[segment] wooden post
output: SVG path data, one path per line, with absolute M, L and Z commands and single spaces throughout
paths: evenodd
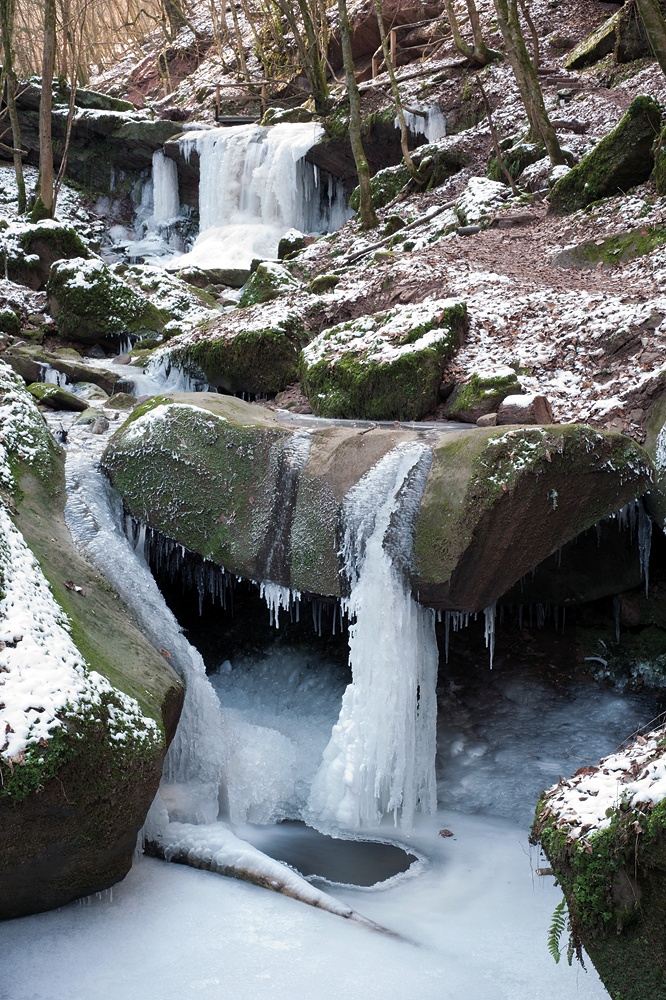
M 216 119 L 219 119 L 221 111 L 221 91 L 219 83 L 216 88 Z
M 372 58 L 372 75 L 373 79 L 376 78 L 379 72 L 379 61 L 376 53 Z
M 395 29 L 390 30 L 390 53 L 391 61 L 394 67 L 396 67 L 397 43 L 397 33 Z
M 267 87 L 265 82 L 263 82 L 261 89 L 262 113 L 262 118 L 266 112 L 267 104 Z

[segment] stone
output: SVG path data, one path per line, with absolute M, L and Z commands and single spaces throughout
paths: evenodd
M 481 416 L 496 411 L 504 398 L 522 392 L 515 370 L 507 366 L 497 368 L 473 372 L 466 382 L 457 384 L 449 399 L 445 411 L 446 418 L 474 424 Z
M 466 304 L 450 299 L 428 300 L 416 305 L 400 305 L 386 312 L 360 318 L 322 331 L 303 351 L 300 366 L 301 383 L 315 414 L 319 416 L 371 420 L 416 420 L 435 409 L 445 363 L 460 345 L 467 329 Z
M 651 406 L 646 425 L 645 449 L 653 461 L 655 472 L 654 484 L 647 497 L 647 506 L 653 520 L 663 529 L 666 525 L 666 393 L 662 393 Z
M 93 426 L 100 416 L 100 410 L 96 407 L 89 407 L 82 411 L 80 415 L 76 420 L 75 424 L 83 426 Z
M 652 465 L 640 446 L 627 437 L 579 425 L 428 430 L 422 438 L 417 429 L 380 426 L 363 428 L 346 425 L 311 429 L 309 452 L 297 482 L 294 502 L 281 526 L 280 563 L 273 571 L 273 581 L 305 593 L 340 596 L 339 536 L 340 508 L 350 488 L 391 449 L 405 441 L 424 440 L 432 447 L 432 464 L 416 521 L 410 581 L 419 601 L 432 607 L 477 611 L 489 606 L 550 554 L 649 488 Z M 284 492 L 283 461 L 294 452 L 294 428 L 274 411 L 219 394 L 168 394 L 140 405 L 109 442 L 102 464 L 130 513 L 178 543 L 247 579 L 263 580 L 272 546 L 266 533 Z
M 0 309 L 0 332 L 14 336 L 18 336 L 21 331 L 21 326 L 19 318 L 15 311 L 8 308 Z
M 511 138 L 500 143 L 504 164 L 515 181 L 520 177 L 525 168 L 534 164 L 546 155 L 545 147 L 539 144 Z M 487 177 L 496 182 L 506 183 L 506 178 L 496 155 L 493 152 L 488 161 Z
M 294 292 L 299 286 L 299 282 L 294 278 L 286 267 L 278 263 L 270 261 L 265 261 L 260 263 L 251 275 L 241 294 L 238 304 L 242 308 L 271 300 L 289 291 Z
M 545 396 L 533 394 L 514 395 L 506 396 L 500 404 L 497 413 L 497 424 L 545 425 L 553 423 L 553 413 L 549 402 Z
M 511 196 L 511 190 L 506 184 L 491 180 L 485 177 L 472 177 L 468 182 L 466 188 L 456 200 L 454 210 L 462 228 L 467 228 L 479 225 L 482 229 L 490 225 L 496 210 L 504 204 L 507 198 Z
M 35 290 L 45 289 L 52 264 L 57 260 L 73 258 L 90 259 L 92 255 L 90 250 L 72 226 L 49 218 L 36 223 L 15 222 L 5 232 L 2 237 L 3 251 L 8 276 L 11 280 Z M 43 322 L 43 316 L 38 321 Z
M 613 267 L 645 255 L 666 243 L 666 226 L 642 226 L 600 240 L 596 239 L 589 240 L 560 252 L 553 257 L 552 261 L 556 266 L 564 268 L 591 269 L 602 263 L 604 267 Z
M 108 394 L 99 386 L 94 383 L 81 381 L 74 384 L 73 388 L 77 396 L 89 401 L 95 401 L 104 402 L 109 398 Z
M 267 108 L 260 123 L 263 126 L 269 126 L 287 123 L 294 124 L 307 123 L 316 121 L 318 117 L 315 111 L 305 106 L 300 106 L 295 108 L 285 109 L 270 107 Z
M 137 400 L 135 396 L 131 394 L 123 392 L 118 392 L 109 398 L 105 405 L 109 408 L 121 410 L 131 410 L 136 404 Z
M 323 294 L 332 290 L 336 287 L 340 280 L 340 276 L 335 274 L 323 274 L 315 277 L 308 287 L 308 291 L 314 294 Z
M 498 415 L 495 411 L 490 413 L 484 414 L 477 418 L 476 425 L 480 427 L 488 427 L 495 426 L 498 422 Z
M 292 256 L 295 256 L 303 250 L 307 244 L 307 237 L 302 233 L 295 229 L 289 229 L 280 240 L 278 244 L 277 256 L 279 260 L 283 260 Z
M 124 376 L 120 373 L 115 373 L 107 369 L 96 368 L 65 359 L 58 353 L 46 351 L 38 346 L 14 346 L 3 353 L 3 360 L 28 383 L 42 381 L 49 367 L 66 376 L 69 381 L 74 383 L 81 382 L 93 383 L 98 386 L 108 395 L 113 394 L 115 384 Z
M 92 425 L 92 433 L 98 435 L 104 434 L 109 429 L 110 425 L 108 418 L 103 415 L 99 415 Z
M 124 336 L 160 332 L 170 317 L 166 311 L 158 308 L 119 277 L 100 260 L 73 259 L 56 262 L 51 269 L 47 287 L 50 308 L 62 337 L 86 343 L 113 340 Z
M 567 70 L 578 70 L 595 63 L 613 51 L 616 43 L 616 33 L 618 21 L 618 13 L 615 14 L 589 35 L 578 45 L 574 49 L 564 63 Z
M 28 385 L 28 391 L 37 401 L 54 410 L 84 411 L 87 407 L 87 401 L 75 395 L 56 385 L 38 382 Z
M 127 731 L 125 740 L 112 738 L 106 709 L 92 719 L 75 710 L 67 719 L 68 729 L 53 730 L 46 746 L 28 745 L 25 757 L 10 770 L 3 757 L 0 795 L 0 919 L 9 919 L 61 906 L 76 898 L 106 889 L 124 877 L 132 865 L 137 836 L 159 784 L 165 751 L 174 733 L 182 704 L 183 688 L 170 666 L 142 635 L 111 588 L 75 548 L 64 519 L 65 489 L 64 458 L 27 391 L 7 367 L 0 364 L 2 390 L 20 403 L 21 429 L 16 438 L 5 437 L 14 483 L 9 492 L 23 539 L 34 553 L 65 619 L 71 623 L 71 635 L 86 663 L 112 683 L 109 707 L 119 707 L 120 692 L 137 699 L 143 717 L 158 723 L 151 736 L 140 742 Z M 49 665 L 33 652 L 34 667 L 44 670 Z M 64 581 L 76 580 L 77 591 L 68 589 Z M 31 459 L 22 444 L 30 440 Z
M 466 159 L 463 153 L 453 150 L 443 149 L 434 145 L 424 145 L 412 152 L 412 158 L 419 175 L 418 190 L 437 187 L 454 174 L 459 172 L 466 164 Z M 402 162 L 397 165 L 379 169 L 370 180 L 374 208 L 379 210 L 393 200 L 412 180 L 412 176 L 406 165 Z M 357 212 L 360 205 L 360 189 L 355 188 L 350 198 L 350 207 Z
M 635 98 L 617 126 L 608 134 L 575 166 L 553 186 L 550 195 L 550 211 L 557 214 L 574 211 L 602 198 L 625 192 L 648 179 L 654 166 L 653 148 L 655 136 L 659 132 L 661 120 L 661 110 L 657 101 L 647 96 L 640 96 Z

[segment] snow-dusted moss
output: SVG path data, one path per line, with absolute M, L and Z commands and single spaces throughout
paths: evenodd
M 455 210 L 461 225 L 489 224 L 496 210 L 502 206 L 511 193 L 510 189 L 506 184 L 484 177 L 471 177 L 465 189 L 456 201 Z
M 441 298 L 410 306 L 399 306 L 387 312 L 364 317 L 325 330 L 304 349 L 301 362 L 301 382 L 316 415 L 329 417 L 408 420 L 417 419 L 434 408 L 444 364 L 460 344 L 466 328 L 467 317 L 465 303 Z
M 508 396 L 522 391 L 516 372 L 507 366 L 492 370 L 473 372 L 468 380 L 456 387 L 446 407 L 446 415 L 450 419 L 473 423 L 482 415 L 496 411 L 503 400 Z
M 3 270 L 11 280 L 34 289 L 43 289 L 46 284 L 51 266 L 57 260 L 72 258 L 88 259 L 93 255 L 74 227 L 52 219 L 46 219 L 36 223 L 28 223 L 22 220 L 13 221 L 0 235 L 0 261 Z
M 51 310 L 56 319 L 61 336 L 88 343 L 93 343 L 113 337 L 160 332 L 170 318 L 168 311 L 157 307 L 118 276 L 100 260 L 77 259 L 57 261 L 52 267 L 47 286 Z
M 265 261 L 260 264 L 251 276 L 244 288 L 239 301 L 239 306 L 245 307 L 268 301 L 289 291 L 293 291 L 298 288 L 299 284 L 286 267 L 271 261 Z

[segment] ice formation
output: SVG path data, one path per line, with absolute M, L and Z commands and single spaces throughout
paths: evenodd
M 416 811 L 431 812 L 435 809 L 436 685 L 438 656 L 434 630 L 435 614 L 414 601 L 404 576 L 411 543 L 410 519 L 418 505 L 431 459 L 428 447 L 415 443 L 394 448 L 351 489 L 342 508 L 345 530 L 342 552 L 352 592 L 345 602 L 347 615 L 354 620 L 350 628 L 350 662 L 353 680 L 344 693 L 340 713 L 313 784 L 308 805 L 309 820 L 316 826 L 349 829 L 377 826 L 385 814 L 393 814 L 394 821 L 409 829 Z
M 254 258 L 275 258 L 279 240 L 287 230 L 294 228 L 307 233 L 337 229 L 349 216 L 342 187 L 331 179 L 324 183 L 316 167 L 303 158 L 323 134 L 322 126 L 315 124 L 280 124 L 270 127 L 248 125 L 191 132 L 179 141 L 186 158 L 196 151 L 200 165 L 199 208 L 200 216 L 200 235 L 190 252 L 171 261 L 168 267 L 196 266 L 248 268 Z
M 162 151 L 158 150 L 153 154 L 152 163 L 153 205 L 153 223 L 164 225 L 177 219 L 180 213 L 180 207 L 177 166 L 175 161 L 165 156 Z
M 446 136 L 446 123 L 445 118 L 439 107 L 435 105 L 422 108 L 415 107 L 410 110 L 404 109 L 405 123 L 409 131 L 415 136 L 424 135 L 429 143 L 434 143 Z M 399 120 L 396 116 L 395 123 L 396 128 L 400 127 Z

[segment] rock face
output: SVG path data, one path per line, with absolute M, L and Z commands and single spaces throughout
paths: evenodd
M 666 761 L 664 755 L 664 728 L 645 736 L 595 765 L 583 768 L 545 793 L 537 807 L 532 839 L 540 842 L 564 891 L 571 925 L 571 944 L 578 954 L 584 946 L 611 996 L 620 1000 L 665 1000 L 666 982 L 663 960 L 666 949 Z
M 126 376 L 121 371 L 117 374 L 101 369 L 92 369 L 85 365 L 82 360 L 77 362 L 56 352 L 45 351 L 40 347 L 26 347 L 14 347 L 3 353 L 2 360 L 12 368 L 27 383 L 39 382 L 44 378 L 46 371 L 50 368 L 66 376 L 68 381 L 75 383 L 80 382 L 90 382 L 97 385 L 107 395 L 112 394 L 117 383 Z
M 465 166 L 465 158 L 458 152 L 446 149 L 441 149 L 435 145 L 423 145 L 413 152 L 412 159 L 418 170 L 418 190 L 428 189 L 439 185 Z M 374 208 L 382 208 L 395 198 L 412 180 L 412 176 L 403 162 L 378 170 L 370 179 Z M 357 211 L 360 204 L 360 191 L 356 187 L 350 196 L 350 207 Z
M 661 125 L 661 110 L 657 101 L 648 96 L 640 96 L 635 98 L 616 128 L 604 137 L 586 157 L 553 186 L 550 197 L 550 209 L 556 213 L 565 213 L 584 207 L 592 202 L 617 193 L 624 192 L 648 179 L 653 170 L 654 162 L 653 146 Z
M 123 336 L 160 332 L 169 318 L 169 314 L 155 306 L 115 274 L 100 260 L 87 261 L 76 258 L 57 262 L 52 268 L 47 287 L 51 312 L 56 319 L 60 336 L 85 343 L 93 344 Z
M 491 605 L 526 572 L 579 533 L 646 490 L 652 472 L 645 452 L 628 438 L 577 425 L 539 428 L 410 431 L 378 427 L 331 426 L 308 431 L 306 422 L 295 432 L 270 412 L 234 399 L 201 393 L 195 396 L 170 394 L 141 405 L 111 440 L 102 462 L 131 514 L 179 543 L 239 575 L 254 580 L 265 580 L 276 524 L 280 524 L 280 557 L 270 559 L 272 581 L 306 593 L 340 596 L 339 533 L 340 507 L 349 489 L 389 450 L 405 440 L 424 440 L 432 446 L 433 459 L 416 525 L 410 583 L 421 601 L 435 607 L 475 611 Z M 298 472 L 293 456 L 298 453 L 303 466 L 287 513 L 283 508 L 285 462 Z
M 11 918 L 63 905 L 73 899 L 105 888 L 124 877 L 131 865 L 138 831 L 158 786 L 165 749 L 175 730 L 182 702 L 182 686 L 167 663 L 147 642 L 116 597 L 74 548 L 63 517 L 65 490 L 62 456 L 32 401 L 10 369 L 0 365 L 0 418 L 3 450 L 2 479 L 16 510 L 13 524 L 5 507 L 0 508 L 0 570 L 3 582 L 2 702 L 0 706 L 0 830 L 0 919 Z M 45 700 L 27 714 L 16 696 L 16 681 L 22 673 L 25 690 Z M 22 614 L 20 638 L 7 642 L 6 630 L 17 613 Z M 26 664 L 19 655 L 25 645 Z
M 301 362 L 301 383 L 315 414 L 327 417 L 379 420 L 415 420 L 434 409 L 445 362 L 462 342 L 468 324 L 465 303 L 445 299 L 427 301 L 415 306 L 398 306 L 387 312 L 365 317 L 325 330 L 304 349 Z
M 17 222 L 7 228 L 3 236 L 3 253 L 8 276 L 11 280 L 37 290 L 43 290 L 46 286 L 51 266 L 57 260 L 76 257 L 86 259 L 91 256 L 90 251 L 72 226 L 49 219 L 34 224 Z

